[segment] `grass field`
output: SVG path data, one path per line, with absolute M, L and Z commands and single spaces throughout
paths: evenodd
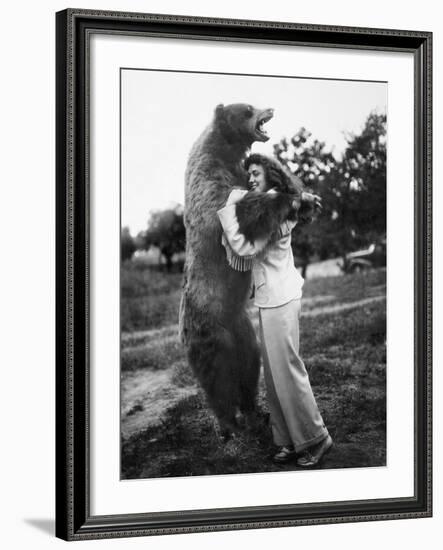
M 274 451 L 269 427 L 264 382 L 260 377 L 258 405 L 261 422 L 258 430 L 222 444 L 217 435 L 213 415 L 207 407 L 204 395 L 197 385 L 185 359 L 185 352 L 178 339 L 177 320 L 182 278 L 180 273 L 166 274 L 149 268 L 140 261 L 124 264 L 122 271 L 122 352 L 121 361 L 122 475 L 124 479 L 291 470 L 296 468 L 294 464 L 278 466 L 270 461 Z M 386 461 L 386 328 L 386 270 L 374 270 L 352 275 L 316 278 L 305 282 L 301 328 L 301 354 L 306 364 L 314 392 L 325 422 L 334 440 L 335 445 L 320 467 L 331 468 L 382 466 Z M 250 312 L 253 322 L 257 327 L 258 313 L 251 307 Z

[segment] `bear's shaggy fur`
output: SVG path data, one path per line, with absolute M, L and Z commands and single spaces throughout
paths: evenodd
M 180 332 L 187 349 L 188 360 L 195 374 L 206 393 L 209 403 L 217 417 L 224 437 L 238 429 L 239 416 L 253 417 L 260 363 L 259 349 L 253 327 L 245 309 L 250 289 L 250 272 L 235 271 L 228 264 L 222 241 L 222 228 L 216 212 L 225 205 L 229 195 L 234 187 L 246 187 L 247 175 L 242 162 L 252 143 L 269 139 L 261 125 L 272 117 L 272 110 L 259 110 L 243 103 L 216 107 L 213 120 L 196 142 L 191 150 L 185 176 L 185 199 L 186 257 L 183 294 L 180 309 Z M 260 227 L 260 235 L 273 232 L 282 220 L 290 214 L 293 196 L 278 194 L 274 196 L 251 192 L 254 212 L 262 212 L 264 224 L 249 224 L 248 238 L 255 238 L 251 226 Z M 248 216 L 246 204 L 242 215 Z
M 288 201 L 287 195 L 278 193 L 273 194 L 269 194 L 265 192 L 249 191 L 236 205 L 236 213 L 239 223 L 239 230 L 246 238 L 252 242 L 258 238 L 262 239 L 270 237 L 270 241 L 278 237 L 281 223 L 287 219 L 296 220 L 297 213 Z

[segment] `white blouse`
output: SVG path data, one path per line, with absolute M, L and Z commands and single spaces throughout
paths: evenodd
M 235 188 L 230 194 L 226 206 L 217 212 L 223 228 L 222 243 L 226 250 L 229 264 L 235 269 L 242 271 L 252 269 L 255 288 L 255 305 L 262 308 L 278 307 L 292 300 L 301 298 L 304 280 L 294 265 L 294 260 L 291 245 L 291 233 L 297 222 L 287 220 L 280 226 L 281 238 L 270 243 L 268 239 L 258 239 L 252 243 L 239 231 L 239 224 L 236 214 L 236 204 L 248 191 Z M 275 192 L 273 189 L 267 192 Z

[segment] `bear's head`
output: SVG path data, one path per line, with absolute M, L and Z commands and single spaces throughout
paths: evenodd
M 248 147 L 255 141 L 266 142 L 269 138 L 263 126 L 267 122 L 273 117 L 274 109 L 268 109 L 260 110 L 248 104 L 240 103 L 225 106 L 221 104 L 216 107 L 214 119 L 216 126 L 227 141 L 234 144 L 237 143 Z

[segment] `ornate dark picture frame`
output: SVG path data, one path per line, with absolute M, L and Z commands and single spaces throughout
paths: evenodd
M 342 522 L 429 517 L 432 511 L 431 402 L 431 193 L 432 33 L 425 32 L 218 19 L 69 9 L 56 14 L 57 119 L 56 124 L 56 209 L 56 268 L 56 392 L 56 536 L 68 540 L 225 530 L 320 524 Z M 92 516 L 90 511 L 89 430 L 89 234 L 89 40 L 93 33 L 179 37 L 183 38 L 375 50 L 394 52 L 409 52 L 414 55 L 415 103 L 415 391 L 414 399 L 415 423 L 414 473 L 415 489 L 413 497 L 352 501 L 185 511 L 104 516 Z

